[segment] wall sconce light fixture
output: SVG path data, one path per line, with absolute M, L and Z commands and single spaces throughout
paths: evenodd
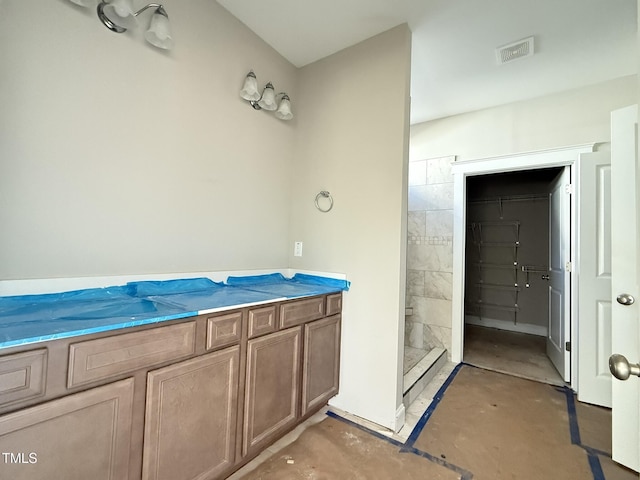
M 256 110 L 260 110 L 275 111 L 275 116 L 282 120 L 290 120 L 293 116 L 289 95 L 283 92 L 276 94 L 272 83 L 268 82 L 261 93 L 259 93 L 257 79 L 255 73 L 251 70 L 245 78 L 244 84 L 240 92 L 240 96 L 249 102 L 252 107 Z M 278 96 L 280 99 L 278 104 Z
M 128 29 L 138 26 L 137 17 L 142 13 L 148 9 L 155 9 L 154 13 L 152 14 L 149 27 L 144 36 L 149 43 L 159 48 L 170 50 L 174 45 L 167 13 L 162 4 L 151 3 L 136 11 L 133 10 L 132 4 L 132 0 L 99 0 L 97 7 L 97 15 L 101 22 L 110 30 L 116 33 L 123 33 Z M 93 7 L 97 2 L 97 0 L 70 0 L 74 3 L 86 7 Z

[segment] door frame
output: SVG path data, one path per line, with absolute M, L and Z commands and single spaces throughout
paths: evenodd
M 463 361 L 464 341 L 464 306 L 466 223 L 466 187 L 467 177 L 481 175 L 568 166 L 572 168 L 570 178 L 575 192 L 579 190 L 574 164 L 578 161 L 580 154 L 594 152 L 596 144 L 591 143 L 555 149 L 544 150 L 470 160 L 456 161 L 452 164 L 452 172 L 454 179 L 453 244 L 452 336 L 451 357 L 453 362 L 459 363 Z M 572 352 L 570 357 L 572 367 L 577 366 L 577 296 L 578 272 L 576 259 L 579 258 L 577 231 L 577 209 L 576 194 L 570 198 L 571 223 L 570 227 L 571 245 L 570 260 L 573 266 L 571 286 L 568 300 L 570 304 L 570 324 Z M 577 391 L 577 368 L 571 368 L 571 386 Z

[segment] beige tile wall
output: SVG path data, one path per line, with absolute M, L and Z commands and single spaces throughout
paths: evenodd
M 456 157 L 444 157 L 433 159 L 409 162 L 408 232 L 407 261 L 407 307 L 412 307 L 414 313 L 406 317 L 405 330 L 405 344 L 412 347 L 430 349 L 436 347 L 451 349 L 451 326 L 453 213 L 453 177 L 451 173 L 451 164 Z

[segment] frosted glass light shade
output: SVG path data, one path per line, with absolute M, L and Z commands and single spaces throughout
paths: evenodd
M 256 101 L 260 99 L 260 93 L 258 90 L 257 80 L 255 75 L 253 71 L 250 71 L 245 78 L 243 86 L 240 92 L 240 96 L 244 99 L 250 101 Z
M 106 17 L 113 23 L 118 26 L 127 29 L 137 26 L 137 21 L 133 11 L 131 0 L 113 0 L 104 6 L 103 12 Z
M 293 118 L 293 115 L 291 109 L 291 104 L 288 95 L 284 94 L 279 105 L 277 110 L 275 113 L 276 117 L 282 120 L 289 120 Z
M 170 50 L 174 45 L 171 33 L 169 20 L 164 11 L 160 12 L 160 8 L 152 15 L 149 29 L 145 33 L 145 39 L 151 44 L 159 48 Z
M 277 109 L 277 104 L 275 98 L 275 94 L 273 85 L 269 82 L 265 87 L 263 91 L 261 99 L 258 101 L 258 105 L 263 109 L 270 111 L 273 111 Z

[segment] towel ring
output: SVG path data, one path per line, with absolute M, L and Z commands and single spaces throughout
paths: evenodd
M 321 191 L 316 195 L 315 200 L 315 205 L 318 210 L 324 213 L 326 213 L 330 211 L 333 207 L 333 199 L 331 195 L 328 191 Z M 328 208 L 324 209 L 320 207 L 319 202 L 319 198 L 321 197 L 328 198 L 330 203 Z

